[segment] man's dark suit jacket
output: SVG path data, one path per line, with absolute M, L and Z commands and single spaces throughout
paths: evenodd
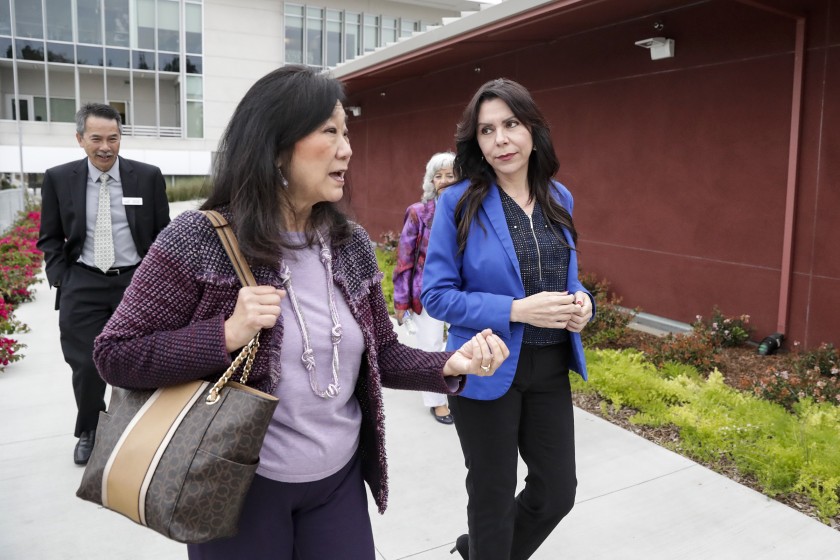
M 42 210 L 40 235 L 37 247 L 44 252 L 46 264 L 46 274 L 51 287 L 59 284 L 67 268 L 77 261 L 81 254 L 86 235 L 86 194 L 88 175 L 88 158 L 47 169 L 45 173 L 42 188 Z M 124 197 L 142 197 L 142 205 L 130 205 L 124 206 L 133 240 L 140 258 L 144 257 L 158 233 L 169 223 L 169 210 L 165 192 L 165 181 L 158 167 L 119 157 L 119 168 Z

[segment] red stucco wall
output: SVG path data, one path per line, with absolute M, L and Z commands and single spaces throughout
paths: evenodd
M 794 28 L 792 20 L 731 1 L 718 0 L 612 25 L 451 68 L 352 95 L 351 103 L 363 107 L 362 117 L 351 118 L 353 210 L 375 240 L 386 230 L 400 231 L 405 206 L 419 199 L 424 164 L 433 152 L 453 148 L 454 127 L 466 102 L 483 81 L 504 75 L 529 87 L 549 120 L 561 165 L 559 177 L 576 196 L 575 218 L 579 233 L 582 268 L 607 278 L 629 307 L 686 322 L 718 305 L 727 315 L 751 314 L 758 339 L 775 330 L 778 311 L 792 91 Z M 836 223 L 840 208 L 840 0 L 789 1 L 775 4 L 803 9 L 809 14 L 805 74 L 803 125 L 795 228 L 794 265 L 788 338 L 812 347 L 824 341 L 840 343 L 840 229 Z M 653 35 L 652 22 L 664 21 L 664 35 L 676 39 L 676 58 L 654 61 L 632 42 Z

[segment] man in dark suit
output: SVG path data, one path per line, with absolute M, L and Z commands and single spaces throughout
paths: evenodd
M 93 343 L 118 305 L 134 271 L 157 235 L 169 222 L 169 210 L 163 177 L 158 167 L 118 157 L 122 130 L 120 116 L 112 107 L 102 104 L 86 104 L 76 114 L 77 140 L 88 157 L 46 170 L 42 187 L 42 218 L 38 247 L 44 252 L 48 282 L 57 289 L 56 306 L 59 312 L 61 346 L 65 360 L 72 369 L 72 381 L 78 410 L 74 433 L 79 439 L 74 450 L 74 463 L 86 465 L 93 447 L 99 413 L 105 409 L 104 397 L 106 385 L 99 375 L 92 358 Z

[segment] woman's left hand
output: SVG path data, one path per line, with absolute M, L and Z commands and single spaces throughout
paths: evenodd
M 482 376 L 490 376 L 495 372 L 509 355 L 509 351 L 503 340 L 493 333 L 491 329 L 485 329 L 463 344 L 450 358 L 444 365 L 443 372 L 444 376 L 453 376 L 471 374 Z
M 566 329 L 571 332 L 581 332 L 592 317 L 592 304 L 589 296 L 586 292 L 578 291 L 575 294 L 575 299 L 576 309 L 567 322 Z

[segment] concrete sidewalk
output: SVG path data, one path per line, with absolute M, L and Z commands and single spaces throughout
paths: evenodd
M 579 486 L 576 506 L 533 558 L 537 560 L 583 559 L 626 560 L 745 560 L 840 559 L 840 533 L 804 515 L 588 413 L 575 410 Z M 0 379 L 0 560 L 186 559 L 186 548 L 114 514 L 74 497 L 83 470 L 72 463 L 74 407 L 69 368 L 63 361 L 59 343 L 58 314 L 53 309 L 53 294 L 44 282 L 35 286 L 36 301 L 20 306 L 15 315 L 33 329 L 31 333 L 14 336 L 26 344 L 25 359 L 9 366 Z M 434 422 L 418 394 L 385 390 L 391 496 L 388 510 L 383 517 L 370 508 L 379 560 L 445 560 L 456 537 L 466 531 L 464 476 L 463 462 L 454 428 Z

